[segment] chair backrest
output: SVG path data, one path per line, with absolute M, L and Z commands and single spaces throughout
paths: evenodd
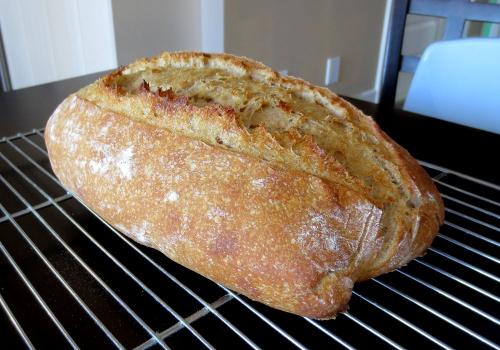
M 418 113 L 500 134 L 500 39 L 492 38 L 482 38 L 480 39 L 463 39 L 433 43 L 425 51 L 421 58 L 413 79 L 403 109 Z
M 441 17 L 446 19 L 446 26 L 444 31 L 443 40 L 458 39 L 462 37 L 466 20 L 490 22 L 500 22 L 500 5 L 480 2 L 472 2 L 469 0 L 393 0 L 393 6 L 391 10 L 391 14 L 388 31 L 388 37 L 382 74 L 382 84 L 379 104 L 385 108 L 391 108 L 394 106 L 398 76 L 399 71 L 414 73 L 420 59 L 419 57 L 411 56 L 402 56 L 401 53 L 407 14 L 411 14 L 428 16 Z

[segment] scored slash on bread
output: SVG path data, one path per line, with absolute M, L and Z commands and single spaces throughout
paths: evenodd
M 327 89 L 314 86 L 294 77 L 284 77 L 258 62 L 230 55 L 183 52 L 163 54 L 136 62 L 100 79 L 67 98 L 54 113 L 47 126 L 46 139 L 51 163 L 57 176 L 106 220 L 134 239 L 160 250 L 174 260 L 212 279 L 255 299 L 282 310 L 318 318 L 328 318 L 345 309 L 353 283 L 390 271 L 421 255 L 431 243 L 443 220 L 443 203 L 431 179 L 411 156 L 384 133 L 372 119 Z

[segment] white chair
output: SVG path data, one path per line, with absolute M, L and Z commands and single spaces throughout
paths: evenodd
M 419 62 L 404 105 L 405 110 L 493 132 L 500 134 L 500 39 L 477 38 L 479 39 L 463 39 L 437 42 L 430 45 L 425 51 Z

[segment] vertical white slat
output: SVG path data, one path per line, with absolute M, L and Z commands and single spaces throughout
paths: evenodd
M 56 69 L 52 54 L 52 45 L 48 23 L 45 1 L 29 0 L 18 0 L 21 7 L 23 21 L 25 28 L 25 33 L 27 41 L 27 49 L 33 74 L 34 84 L 39 84 L 48 82 L 54 80 L 56 73 Z
M 31 66 L 29 54 L 27 49 L 28 45 L 21 7 L 19 1 L 0 0 L 0 24 L 2 28 L 2 35 L 7 63 L 13 88 L 18 88 L 34 84 L 34 78 Z
M 9 71 L 13 88 L 15 89 L 115 68 L 117 64 L 113 23 L 111 0 L 14 0 L 0 0 L 0 21 Z
M 224 0 L 200 0 L 201 10 L 202 48 L 203 52 L 224 52 Z
M 50 36 L 53 43 L 53 53 L 56 69 L 56 73 L 53 79 L 64 79 L 72 76 L 85 74 L 85 69 L 82 52 L 83 48 L 79 35 L 79 23 L 74 19 L 77 15 L 76 9 L 76 0 L 49 0 L 47 3 L 47 16 L 49 19 Z
M 77 25 L 77 29 L 74 38 L 78 43 L 79 50 L 78 54 L 79 60 L 85 72 L 86 71 L 85 56 L 84 52 L 85 50 L 83 43 L 82 30 L 80 22 L 79 4 L 77 0 L 73 0 L 72 3 L 72 17 L 74 21 Z
M 76 0 L 78 11 L 82 42 L 84 62 L 87 73 L 96 72 L 111 69 L 117 67 L 117 63 L 112 13 L 111 0 Z

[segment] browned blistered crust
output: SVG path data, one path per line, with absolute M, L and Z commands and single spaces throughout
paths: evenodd
M 430 178 L 410 155 L 381 131 L 372 119 L 328 90 L 292 77 L 284 77 L 255 61 L 229 54 L 163 53 L 155 58 L 142 59 L 103 78 L 67 98 L 54 113 L 47 125 L 46 141 L 53 170 L 63 183 L 110 223 L 135 240 L 159 250 L 177 262 L 254 299 L 283 310 L 316 318 L 328 318 L 345 309 L 354 283 L 394 269 L 422 254 L 431 243 L 443 219 L 442 201 Z

